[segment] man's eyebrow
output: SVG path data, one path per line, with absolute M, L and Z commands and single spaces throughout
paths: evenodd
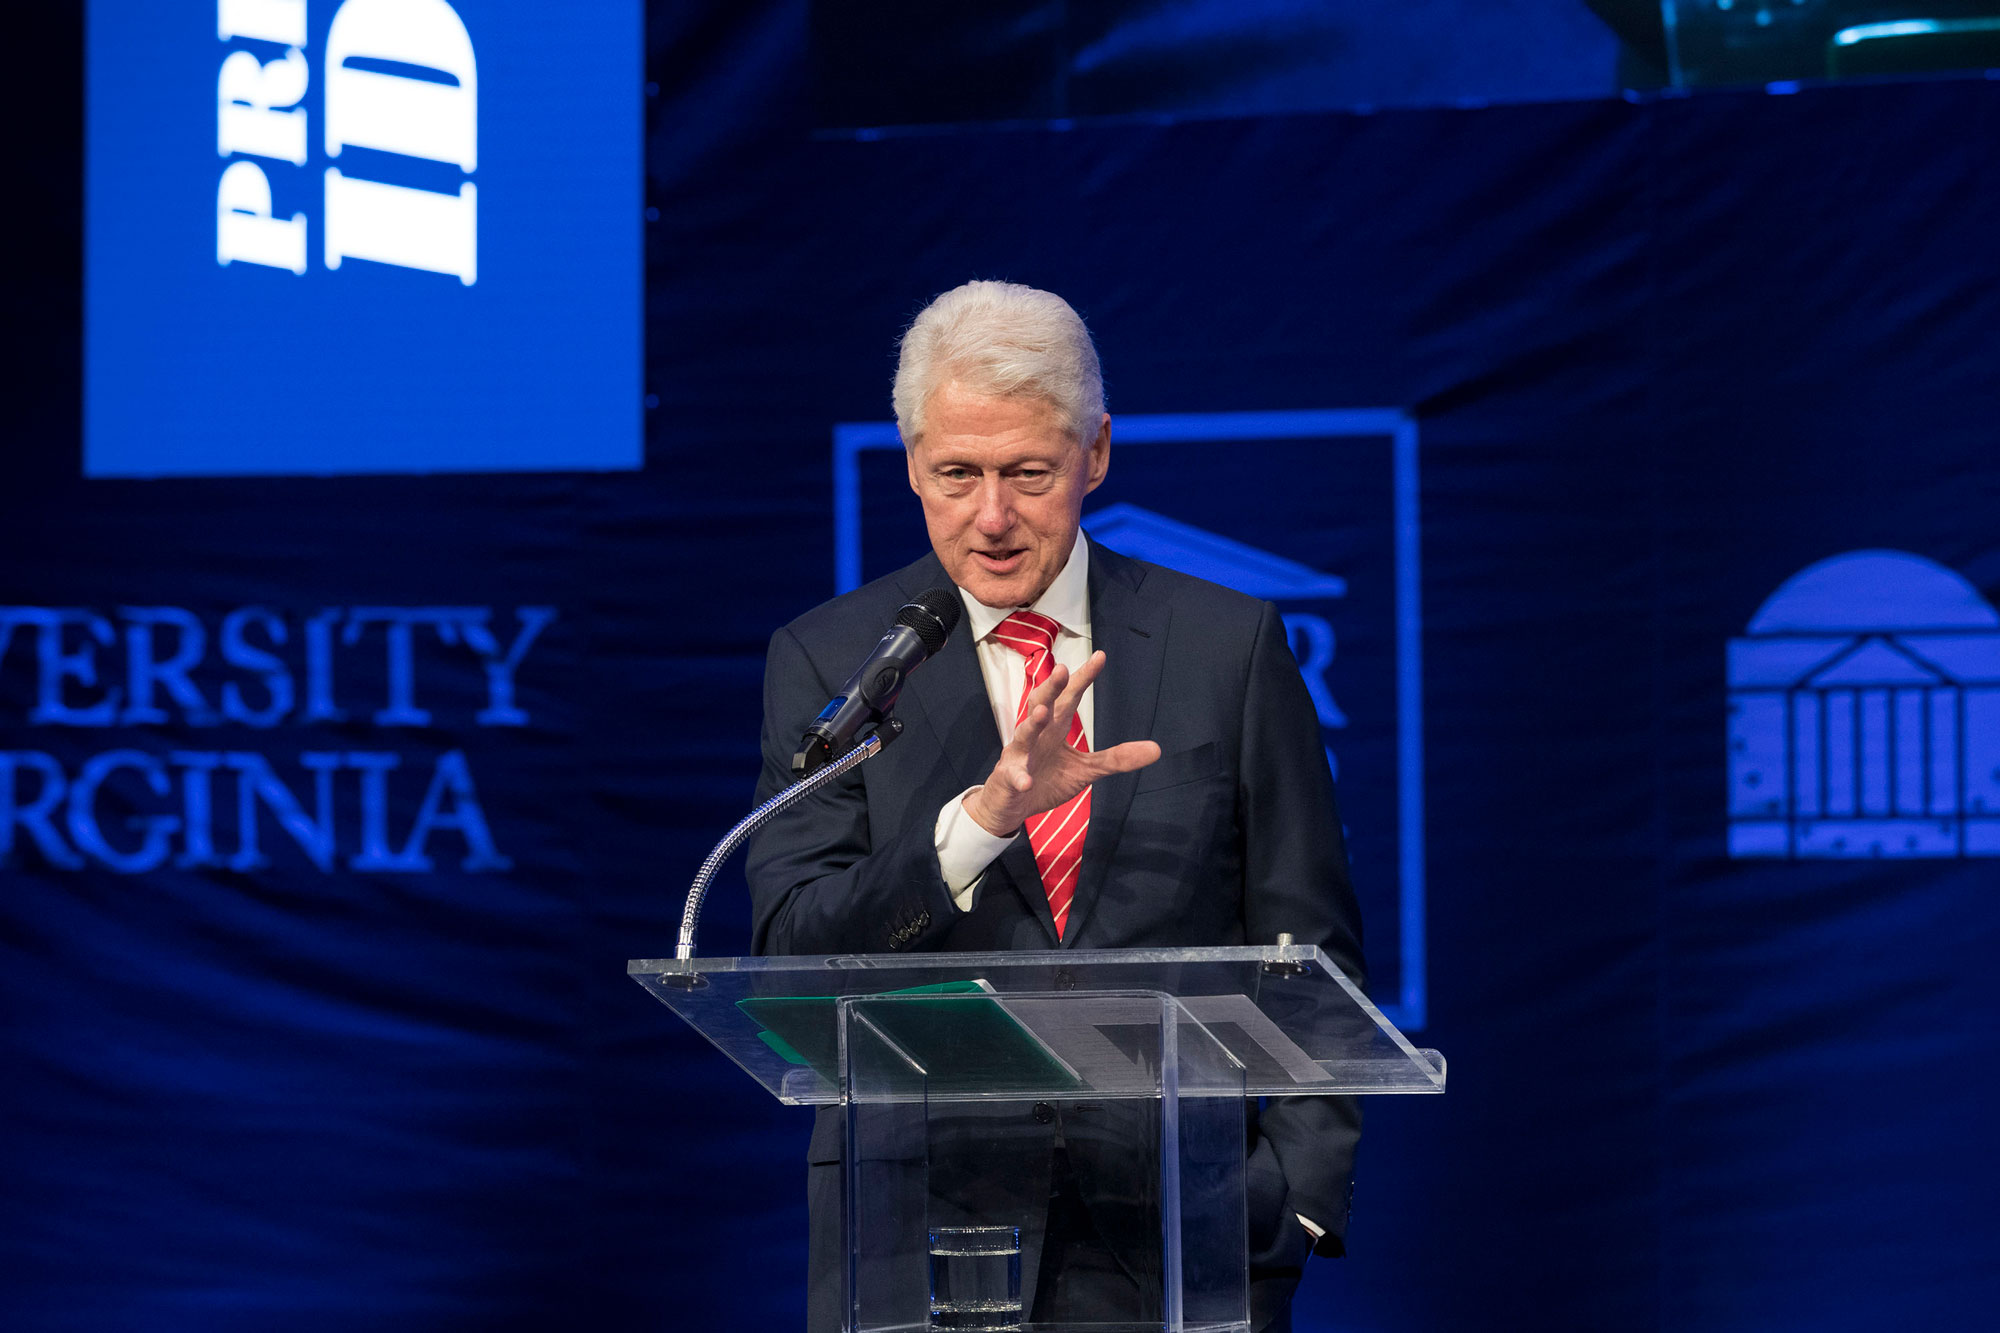
M 1030 467 L 1049 468 L 1060 467 L 1063 457 L 1061 450 L 1052 450 L 1045 452 L 1037 452 L 1018 457 L 989 462 L 978 457 L 941 454 L 931 460 L 929 467 L 934 471 L 958 468 L 982 471 L 990 467 L 995 470 L 1006 471 Z

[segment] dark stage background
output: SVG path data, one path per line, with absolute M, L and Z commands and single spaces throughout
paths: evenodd
M 50 96 L 24 168 L 48 183 L 10 279 L 18 384 L 0 494 L 0 1008 L 8 1033 L 0 1105 L 0 1321 L 17 1330 L 795 1328 L 803 1307 L 805 1113 L 776 1106 L 623 976 L 625 959 L 669 953 L 682 883 L 751 796 L 765 638 L 835 588 L 834 426 L 885 419 L 894 334 L 927 297 L 972 276 L 1010 277 L 1067 295 L 1100 340 L 1113 412 L 1168 419 L 1160 442 L 1123 441 L 1095 506 L 1130 505 L 1348 581 L 1285 607 L 1339 633 L 1328 682 L 1378 993 L 1452 1060 L 1448 1096 L 1371 1103 L 1347 1260 L 1312 1262 L 1299 1302 L 1304 1330 L 1838 1330 L 1977 1325 L 2000 1305 L 1991 1099 L 2000 1088 L 2000 666 L 2000 450 L 2000 82 L 1972 80 L 1671 97 L 833 133 L 803 5 L 654 5 L 646 45 L 645 467 L 610 473 L 82 480 L 77 89 Z M 1233 418 L 1202 448 L 1169 439 L 1221 414 L 1363 410 L 1411 423 L 1415 553 L 1396 551 L 1392 426 L 1319 426 L 1286 445 Z M 885 455 L 859 452 L 866 574 L 917 553 Z M 704 952 L 748 947 L 740 869 L 711 905 Z M 1761 709 L 1813 695 L 1832 777 L 1810 778 L 1801 731 Z M 1840 559 L 1753 625 L 1767 599 L 1808 566 L 1871 550 L 1922 559 Z M 42 40 L 74 68 L 80 30 L 48 17 Z M 1397 579 L 1421 593 L 1414 639 L 1399 639 Z M 1421 721 L 1421 756 L 1395 745 L 1405 707 Z

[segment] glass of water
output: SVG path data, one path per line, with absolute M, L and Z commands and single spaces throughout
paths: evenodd
M 1018 1226 L 968 1226 L 964 1227 L 932 1227 L 929 1232 L 931 1307 L 930 1327 L 934 1330 L 1019 1330 L 1022 1318 L 1020 1233 Z

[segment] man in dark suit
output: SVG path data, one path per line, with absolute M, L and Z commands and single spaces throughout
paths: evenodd
M 937 298 L 905 333 L 894 395 L 913 487 L 923 507 L 934 551 L 909 567 L 819 607 L 774 635 L 767 664 L 760 799 L 786 784 L 800 733 L 907 600 L 930 588 L 956 585 L 968 613 L 933 659 L 910 678 L 897 705 L 905 736 L 762 834 L 749 859 L 757 950 L 767 953 L 1116 948 L 1270 943 L 1281 932 L 1320 946 L 1357 982 L 1361 974 L 1359 926 L 1317 721 L 1272 605 L 1108 550 L 1080 535 L 1082 501 L 1107 475 L 1111 432 L 1094 349 L 1081 321 L 1058 296 L 1008 284 L 974 282 Z M 1286 1329 L 1290 1295 L 1308 1253 L 1341 1254 L 1359 1112 L 1351 1098 L 1295 1098 L 1252 1114 L 1247 1166 L 1253 1328 Z M 813 1244 L 809 1325 L 816 1333 L 840 1327 L 839 1117 L 822 1111 L 809 1154 Z M 1089 1311 L 1090 1296 L 1053 1255 L 1087 1255 L 1089 1237 L 1062 1251 L 1051 1238 L 1036 1298 L 1041 1316 Z M 1089 1167 L 1071 1169 L 1058 1136 L 1049 1228 L 1090 1228 Z

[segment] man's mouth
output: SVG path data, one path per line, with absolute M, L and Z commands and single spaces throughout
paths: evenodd
M 996 551 L 980 550 L 975 549 L 972 553 L 983 568 L 992 573 L 1001 574 L 1013 572 L 1018 566 L 1026 552 L 1026 548 L 1008 548 Z

